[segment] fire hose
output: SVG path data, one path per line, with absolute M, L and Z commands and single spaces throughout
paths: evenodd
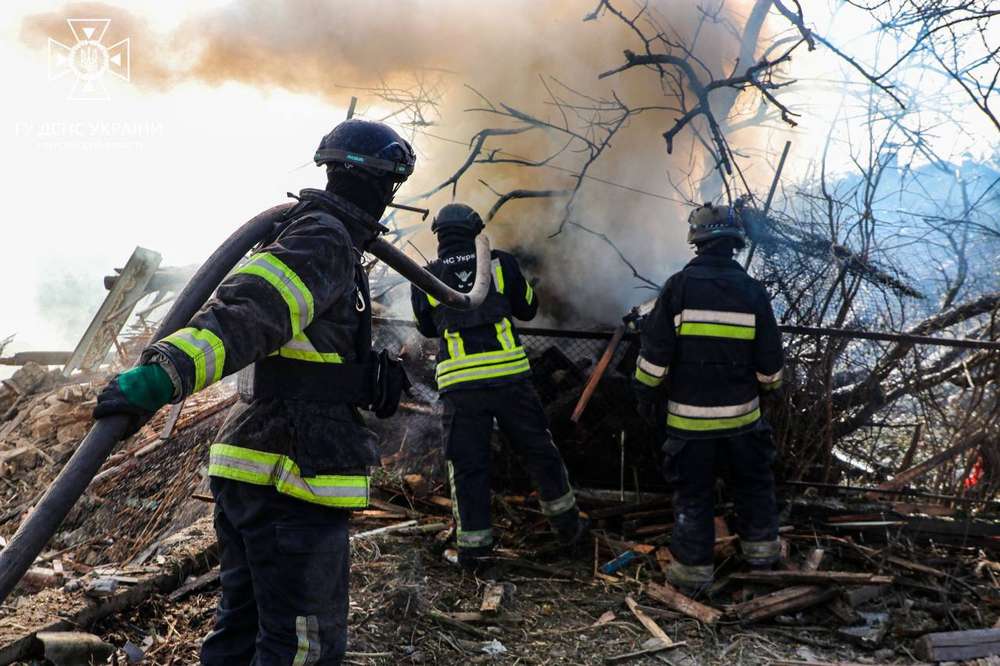
M 126 416 L 114 416 L 97 420 L 57 477 L 0 554 L 0 604 L 5 600 L 51 538 L 105 461 L 123 437 L 127 421 Z M 204 304 L 227 275 L 250 250 L 270 234 L 292 204 L 283 204 L 268 209 L 247 222 L 230 236 L 202 265 L 179 295 L 152 338 L 158 340 L 184 327 Z M 477 274 L 472 290 L 465 293 L 453 290 L 385 240 L 377 239 L 368 247 L 368 251 L 443 304 L 456 309 L 472 309 L 481 304 L 490 288 L 490 244 L 485 234 L 480 234 L 476 241 Z

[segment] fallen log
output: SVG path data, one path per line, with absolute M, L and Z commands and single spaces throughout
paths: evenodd
M 863 573 L 824 571 L 750 571 L 752 572 L 736 573 L 731 575 L 730 579 L 783 585 L 802 584 L 869 585 L 890 584 L 894 582 L 894 577 Z
M 992 656 L 1000 654 L 1000 629 L 992 628 L 927 634 L 917 641 L 915 647 L 916 654 L 921 658 L 931 661 L 962 661 Z
M 723 616 L 721 611 L 695 601 L 682 594 L 667 583 L 660 585 L 653 583 L 647 583 L 644 588 L 646 595 L 662 603 L 672 609 L 696 619 L 705 624 L 713 624 Z

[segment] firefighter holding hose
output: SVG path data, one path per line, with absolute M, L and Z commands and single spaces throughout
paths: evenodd
M 780 335 L 767 291 L 731 257 L 747 243 L 739 207 L 704 204 L 690 213 L 688 242 L 694 245 L 697 256 L 666 282 L 642 328 L 641 345 L 634 380 L 640 413 L 650 419 L 665 412 L 667 438 L 663 447 L 665 475 L 674 487 L 675 524 L 670 547 L 673 557 L 666 578 L 690 594 L 697 594 L 713 581 L 715 471 L 723 471 L 733 490 L 743 558 L 754 568 L 769 568 L 779 559 L 778 527 L 773 472 L 774 449 L 769 426 L 761 414 L 760 400 L 774 397 L 781 386 L 783 359 Z
M 490 442 L 495 420 L 539 489 L 541 510 L 566 546 L 576 546 L 586 533 L 588 522 L 580 517 L 565 466 L 550 433 L 547 419 L 531 380 L 530 364 L 512 319 L 531 320 L 538 311 L 538 298 L 512 254 L 493 250 L 491 258 L 492 285 L 482 306 L 466 312 L 445 308 L 435 298 L 414 286 L 410 297 L 419 332 L 426 337 L 441 339 L 435 378 L 443 401 L 443 444 L 451 488 L 460 565 L 475 570 L 493 550 L 490 480 Z M 477 267 L 473 242 L 485 226 L 477 212 L 463 203 L 444 205 L 433 222 L 432 230 L 438 237 L 438 258 L 426 268 L 458 291 L 467 291 Z
M 366 427 L 356 407 L 371 409 L 379 418 L 392 415 L 408 382 L 399 362 L 371 351 L 372 320 L 367 275 L 361 264 L 362 253 L 383 229 L 378 221 L 398 188 L 413 171 L 416 156 L 408 143 L 385 124 L 348 119 L 323 138 L 314 160 L 328 171 L 326 190 L 304 189 L 270 236 L 260 243 L 248 261 L 231 273 L 188 325 L 144 350 L 140 365 L 115 377 L 100 396 L 94 417 L 128 414 L 133 433 L 163 404 L 178 401 L 253 363 L 252 395 L 241 395 L 210 448 L 209 472 L 215 504 L 215 525 L 220 546 L 222 595 L 213 632 L 203 642 L 201 657 L 203 664 L 307 665 L 340 664 L 346 646 L 349 559 L 348 512 L 368 506 L 370 468 L 378 464 L 374 433 Z

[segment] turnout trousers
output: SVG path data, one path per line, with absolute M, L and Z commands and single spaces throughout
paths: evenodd
M 673 497 L 675 520 L 670 546 L 673 560 L 668 571 L 668 579 L 675 583 L 696 588 L 712 581 L 715 534 L 715 480 L 717 473 L 725 479 L 734 501 L 736 512 L 735 530 L 739 536 L 744 559 L 753 566 L 766 567 L 774 563 L 779 556 L 778 522 L 772 466 L 775 454 L 769 427 L 762 422 L 756 430 L 723 438 L 707 439 L 682 439 L 669 437 L 664 445 L 664 474 L 675 490 Z
M 271 487 L 212 477 L 211 487 L 215 502 L 215 526 L 220 547 L 220 575 L 222 596 L 215 619 L 215 627 L 202 644 L 200 661 L 207 666 L 327 666 L 341 663 L 346 647 L 349 571 L 348 511 L 316 505 L 281 494 Z
M 562 458 L 553 441 L 540 400 L 530 380 L 526 378 L 515 382 L 483 388 L 465 388 L 444 393 L 443 436 L 457 530 L 456 541 L 461 553 L 473 557 L 487 554 L 492 547 L 490 474 L 491 470 L 491 441 L 494 419 L 526 469 L 539 493 L 542 512 L 561 535 L 572 536 L 577 528 L 578 512 L 575 499 Z

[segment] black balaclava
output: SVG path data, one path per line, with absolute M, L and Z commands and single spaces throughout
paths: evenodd
M 476 234 L 472 230 L 463 228 L 451 227 L 445 227 L 438 232 L 438 256 L 440 257 L 474 251 L 475 241 Z
M 697 244 L 695 248 L 696 255 L 705 255 L 716 256 L 726 258 L 732 258 L 733 254 L 739 248 L 740 243 L 737 239 L 730 237 L 724 237 Z
M 392 181 L 388 178 L 381 179 L 365 175 L 356 174 L 347 169 L 329 168 L 327 172 L 328 176 L 326 191 L 343 198 L 359 207 L 378 221 L 384 213 L 387 204 L 392 198 Z

